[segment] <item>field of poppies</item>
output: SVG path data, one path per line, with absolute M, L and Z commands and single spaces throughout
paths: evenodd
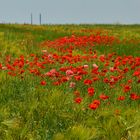
M 0 24 L 0 140 L 140 140 L 140 25 L 44 25 L 40 26 L 34 25 Z

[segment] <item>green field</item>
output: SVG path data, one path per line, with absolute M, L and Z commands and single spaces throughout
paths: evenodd
M 0 140 L 140 140 L 140 25 L 40 25 L 0 24 Z

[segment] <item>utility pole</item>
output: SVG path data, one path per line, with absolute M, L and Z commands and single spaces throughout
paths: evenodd
M 31 12 L 31 26 L 33 23 L 33 17 Z
M 41 12 L 39 16 L 40 26 L 41 24 Z

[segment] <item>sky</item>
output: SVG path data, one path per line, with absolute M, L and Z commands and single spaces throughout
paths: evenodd
M 83 23 L 92 24 L 114 24 L 118 23 L 125 24 L 140 24 L 140 0 L 0 0 L 0 23 L 31 23 L 31 12 L 33 16 L 33 23 L 35 24 L 39 24 L 39 15 L 41 12 L 42 22 L 44 24 L 85 24 Z

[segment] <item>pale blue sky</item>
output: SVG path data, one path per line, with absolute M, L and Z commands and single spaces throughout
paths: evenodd
M 33 23 L 38 24 L 39 22 L 39 13 L 43 14 L 42 15 L 42 23 L 62 24 L 69 23 L 117 23 L 117 22 L 125 24 L 131 24 L 140 23 L 140 0 L 0 0 L 0 22 L 23 23 L 30 23 L 30 15 L 32 12 L 33 16 Z

